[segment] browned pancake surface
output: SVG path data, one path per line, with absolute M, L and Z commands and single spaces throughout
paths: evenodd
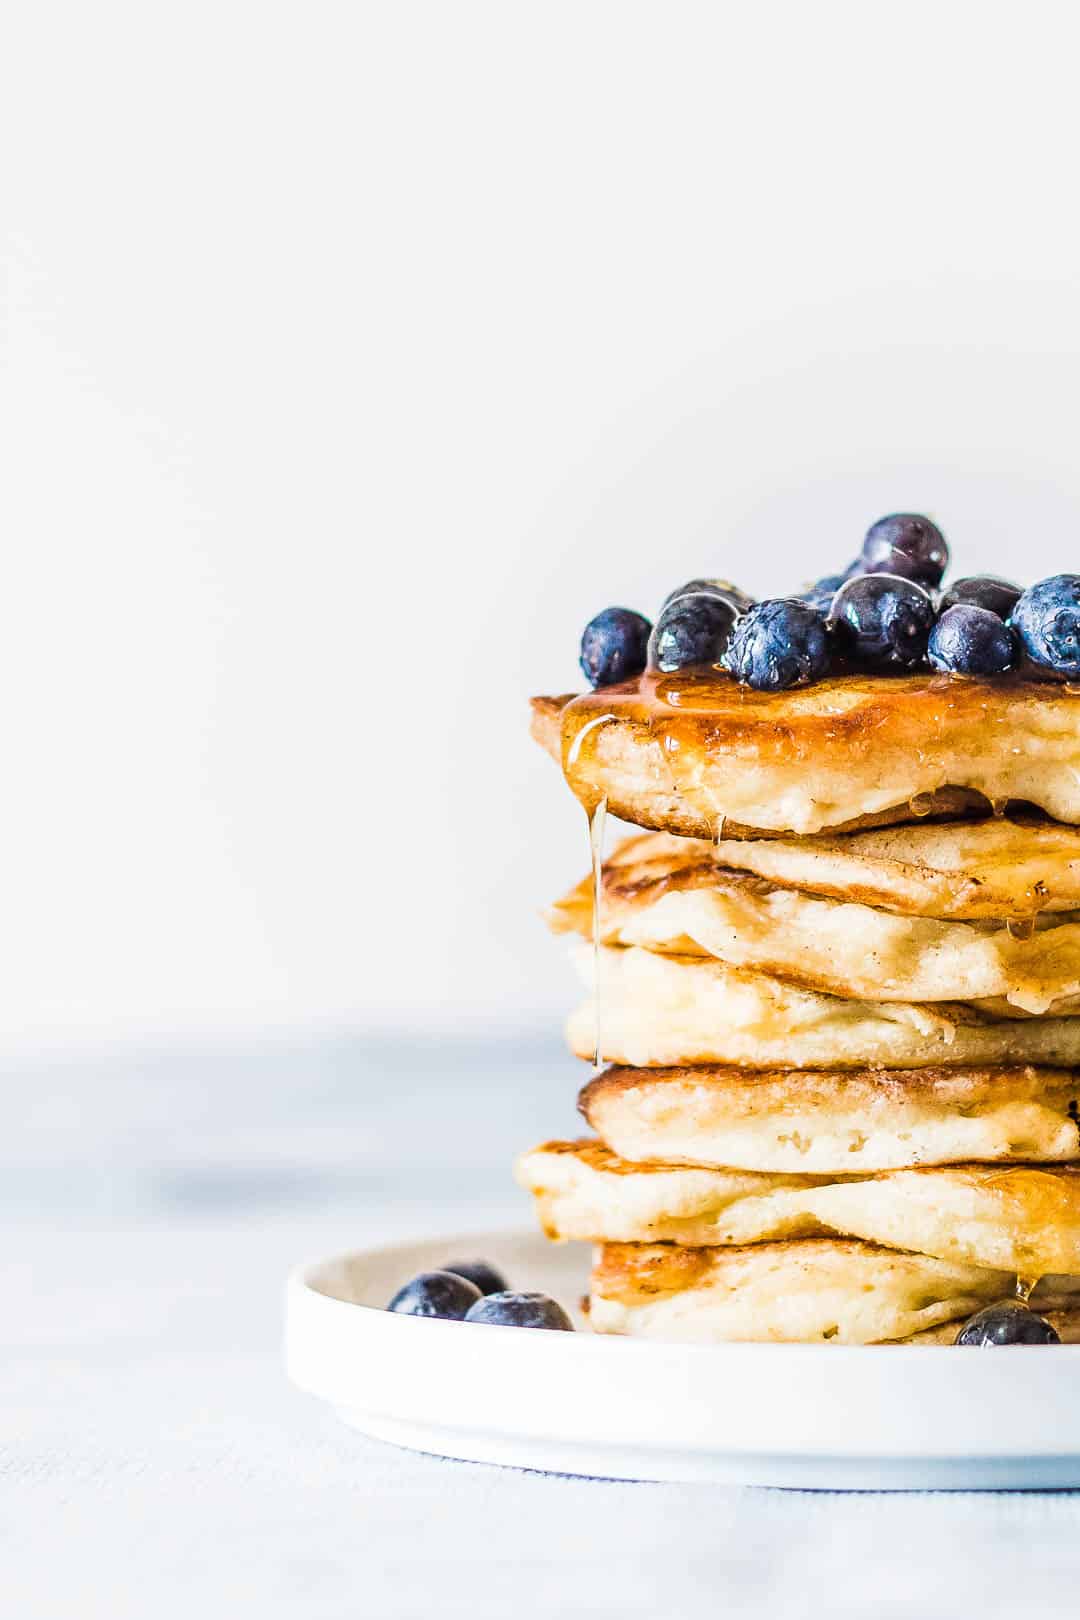
M 722 885 L 764 885 L 876 908 L 900 915 L 963 921 L 1023 919 L 1080 909 L 1080 830 L 1031 813 L 955 821 L 926 820 L 863 832 L 713 841 L 653 832 L 620 839 L 603 861 L 604 902 L 616 905 Z M 548 914 L 555 930 L 589 930 L 592 904 L 591 876 L 557 903 Z
M 647 674 L 637 681 L 571 698 L 534 699 L 534 734 L 560 762 L 573 791 L 588 805 L 606 799 L 609 812 L 639 825 L 704 838 L 739 836 L 743 830 L 813 832 L 869 826 L 1015 801 L 1033 803 L 1060 821 L 1080 824 L 1080 702 L 1063 686 L 1017 675 L 984 679 L 922 674 L 890 676 L 843 674 L 785 693 L 759 693 L 712 669 L 663 676 Z
M 802 1174 L 849 1174 L 964 1162 L 1056 1164 L 1075 1162 L 1080 1154 L 1080 1077 L 1072 1070 L 1019 1065 L 1007 1067 L 829 1071 L 749 1070 L 708 1066 L 640 1070 L 616 1066 L 590 1081 L 580 1092 L 579 1109 L 607 1146 L 624 1160 Z

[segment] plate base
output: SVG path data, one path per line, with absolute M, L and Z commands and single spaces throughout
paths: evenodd
M 457 1259 L 483 1255 L 520 1286 L 542 1288 L 573 1310 L 584 1290 L 589 1256 L 580 1246 L 554 1247 L 534 1233 L 495 1232 L 360 1252 L 299 1269 L 289 1284 L 287 1354 L 290 1374 L 300 1387 L 329 1401 L 347 1424 L 376 1439 L 442 1457 L 585 1477 L 835 1490 L 1029 1490 L 1080 1487 L 1080 1345 L 986 1352 L 948 1347 L 661 1343 L 594 1336 L 579 1313 L 574 1334 L 532 1332 L 392 1315 L 384 1304 L 407 1277 Z
M 376 1440 L 440 1458 L 581 1477 L 624 1481 L 698 1483 L 805 1490 L 884 1491 L 946 1491 L 1071 1489 L 1080 1486 L 1080 1458 L 981 1459 L 865 1459 L 857 1461 L 841 1457 L 755 1456 L 711 1455 L 695 1458 L 681 1452 L 651 1451 L 646 1458 L 633 1450 L 610 1446 L 601 1448 L 481 1434 L 461 1435 L 337 1407 L 337 1415 L 347 1425 Z

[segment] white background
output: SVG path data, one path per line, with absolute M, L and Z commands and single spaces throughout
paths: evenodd
M 2 55 L 4 282 L 0 675 L 3 776 L 0 1046 L 313 1025 L 510 1028 L 557 1018 L 570 984 L 534 913 L 584 865 L 582 816 L 524 731 L 527 694 L 571 688 L 581 624 L 613 600 L 649 610 L 686 575 L 721 572 L 762 593 L 844 564 L 881 511 L 915 506 L 939 517 L 966 573 L 985 567 L 1026 578 L 1080 566 L 1080 268 L 1076 8 L 1063 4 L 427 4 L 38 4 L 8 18 Z

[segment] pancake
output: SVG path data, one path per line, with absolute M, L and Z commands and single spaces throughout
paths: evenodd
M 1080 704 L 1067 686 L 1018 674 L 979 678 L 924 673 L 905 675 L 835 675 L 808 687 L 773 693 L 753 691 L 713 668 L 664 676 L 655 674 L 568 700 L 543 698 L 534 702 L 534 734 L 561 763 L 573 791 L 589 807 L 605 799 L 610 813 L 644 827 L 705 838 L 721 837 L 727 826 L 803 834 L 913 819 L 922 813 L 1019 802 L 1032 804 L 1061 822 L 1080 824 Z
M 1051 1308 L 1043 1308 L 1036 1305 L 1040 1315 L 1044 1316 L 1054 1328 L 1063 1344 L 1080 1344 L 1080 1309 L 1062 1310 Z M 931 1346 L 954 1345 L 960 1325 L 952 1321 L 892 1343 Z
M 596 1140 L 550 1142 L 521 1156 L 516 1165 L 517 1181 L 535 1196 L 541 1228 L 555 1241 L 670 1243 L 693 1247 L 734 1246 L 827 1235 L 861 1239 L 886 1248 L 917 1252 L 952 1262 L 1017 1273 L 1033 1280 L 1050 1273 L 1080 1273 L 1080 1170 L 964 1165 L 834 1179 L 681 1166 L 640 1166 L 621 1160 Z
M 748 1067 L 839 1068 L 1033 1063 L 1068 1065 L 1080 1063 L 1080 1017 L 1029 1018 L 997 1015 L 1016 1011 L 1006 1003 L 980 1008 L 977 1004 L 882 1002 L 845 999 L 793 986 L 775 978 L 734 968 L 713 959 L 666 956 L 639 948 L 601 947 L 597 955 L 601 1005 L 598 1031 L 596 1000 L 588 998 L 567 1022 L 567 1038 L 574 1054 L 590 1060 L 598 1047 L 604 1060 L 641 1067 L 662 1067 L 677 1064 L 734 1064 Z M 576 950 L 583 977 L 592 978 L 594 952 L 583 944 Z
M 729 1248 L 683 1248 L 672 1245 L 603 1244 L 596 1251 L 590 1286 L 590 1322 L 594 1331 L 665 1340 L 864 1344 L 902 1339 L 949 1322 L 959 1324 L 983 1306 L 1013 1293 L 1015 1279 L 1007 1272 L 952 1263 L 922 1255 L 902 1254 L 853 1240 L 820 1238 Z
M 903 915 L 959 920 L 1025 919 L 1037 914 L 1080 910 L 1080 829 L 1015 812 L 1007 817 L 942 822 L 934 820 L 849 834 L 743 840 L 725 837 L 714 844 L 655 834 L 635 858 L 653 864 L 680 858 L 674 852 L 681 845 L 684 859 L 711 859 L 716 865 L 755 874 L 778 886 L 872 906 Z
M 763 878 L 718 866 L 702 842 L 654 834 L 625 841 L 603 866 L 599 937 L 604 943 L 684 956 L 709 957 L 829 994 L 870 1001 L 985 1001 L 1004 1003 L 1003 1011 L 1033 1014 L 1074 1010 L 1080 990 L 1080 911 L 1029 919 L 1021 930 L 987 922 L 962 922 L 899 916 L 864 905 L 776 887 Z M 592 880 L 589 876 L 552 908 L 547 919 L 555 932 L 572 931 L 593 938 Z
M 717 1166 L 780 1174 L 841 1175 L 960 1163 L 1067 1163 L 1080 1157 L 1080 1077 L 1067 1070 L 1024 1066 L 851 1072 L 748 1071 L 730 1068 L 639 1070 L 615 1068 L 588 1082 L 579 1096 L 580 1111 L 612 1152 L 628 1162 Z

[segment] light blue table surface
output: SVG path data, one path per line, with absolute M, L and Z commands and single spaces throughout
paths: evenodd
M 1 1074 L 0 1216 L 3 1220 L 0 1393 L 0 1611 L 16 1620 L 108 1616 L 112 1620 L 374 1617 L 689 1616 L 1074 1616 L 1080 1606 L 1080 1494 L 863 1496 L 592 1482 L 438 1461 L 367 1442 L 286 1383 L 279 1364 L 281 1282 L 296 1261 L 379 1241 L 529 1220 L 507 1168 L 519 1146 L 576 1128 L 572 1099 L 581 1072 L 553 1043 L 325 1039 L 302 1044 L 142 1053 L 6 1067 Z

